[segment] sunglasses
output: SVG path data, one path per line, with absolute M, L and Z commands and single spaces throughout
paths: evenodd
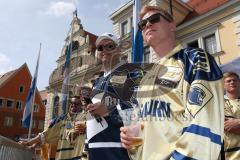
M 157 14 L 154 14 L 145 19 L 140 21 L 138 24 L 138 26 L 140 30 L 144 30 L 145 29 L 148 22 L 151 24 L 157 23 L 160 22 L 160 18 L 161 16 L 166 20 L 169 22 L 171 22 L 171 20 L 167 17 L 164 15 L 160 13 L 155 13 Z
M 105 45 L 101 45 L 97 46 L 97 51 L 101 51 L 105 50 L 106 51 L 112 51 L 113 50 L 118 46 L 114 43 L 109 43 Z
M 77 105 L 75 106 L 81 105 L 81 103 L 71 102 L 69 103 L 72 105 Z

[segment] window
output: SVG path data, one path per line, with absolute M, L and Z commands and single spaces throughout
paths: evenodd
M 193 41 L 187 44 L 188 47 L 199 48 L 198 40 L 194 40 L 196 41 Z
M 33 120 L 32 123 L 32 128 L 36 128 L 36 120 Z
M 214 54 L 221 51 L 220 38 L 219 39 L 218 26 L 220 24 L 217 24 L 207 28 L 201 29 L 201 31 L 195 32 L 191 34 L 190 34 L 184 38 L 179 41 L 182 41 L 182 44 L 185 44 L 186 47 L 190 47 L 201 48 L 208 52 L 210 54 Z
M 42 100 L 42 103 L 45 105 L 47 105 L 47 100 L 45 99 L 46 100 Z
M 4 101 L 1 97 L 0 99 L 0 107 L 3 107 L 4 103 Z
M 127 61 L 128 57 L 129 56 L 125 55 L 121 57 L 121 61 Z
M 149 46 L 145 46 L 147 47 L 144 47 L 144 55 L 143 59 L 144 57 L 144 62 L 147 63 L 151 62 L 150 61 L 150 50 Z
M 43 130 L 44 128 L 44 122 L 43 121 L 39 121 L 38 128 L 38 129 Z
M 133 17 L 131 17 L 130 20 L 131 27 L 133 28 Z
M 38 105 L 34 105 L 33 111 L 36 112 L 40 111 L 39 110 L 39 109 Z
M 207 36 L 203 38 L 204 44 L 205 49 L 208 53 L 213 54 L 217 52 L 217 49 L 216 38 L 214 34 Z
M 83 61 L 81 57 L 79 57 L 79 67 L 81 67 L 83 63 Z
M 121 25 L 121 35 L 122 37 L 126 35 L 127 33 L 127 26 L 128 22 L 126 21 L 124 21 Z
M 4 126 L 9 127 L 11 127 L 13 124 L 13 117 L 5 117 L 4 120 Z
M 22 120 L 21 118 L 20 121 L 20 127 L 23 127 Z
M 7 100 L 7 107 L 12 107 L 13 105 L 13 101 L 9 100 Z
M 17 101 L 16 104 L 16 109 L 21 110 L 22 108 L 22 103 L 19 101 Z
M 24 86 L 21 85 L 19 88 L 19 92 L 22 93 L 24 93 Z

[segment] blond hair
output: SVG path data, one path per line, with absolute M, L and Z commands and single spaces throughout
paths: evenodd
M 237 73 L 233 72 L 225 72 L 223 75 L 223 77 L 224 79 L 228 77 L 233 76 L 237 77 L 239 80 L 239 75 Z
M 156 11 L 162 14 L 171 22 L 173 21 L 173 17 L 166 11 L 157 6 L 150 6 L 147 5 L 143 6 L 140 12 L 140 19 L 142 20 L 145 14 L 149 12 L 150 11 Z

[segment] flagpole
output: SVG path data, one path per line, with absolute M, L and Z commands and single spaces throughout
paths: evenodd
M 72 43 L 73 27 L 73 22 L 72 20 L 71 26 L 71 30 L 69 40 L 67 46 L 70 47 L 69 54 L 67 51 L 65 63 L 64 75 L 62 87 L 62 114 L 66 114 L 67 112 L 68 107 L 69 91 L 70 74 L 70 70 L 71 66 L 70 62 L 71 60 L 72 49 L 73 41 Z M 73 20 L 74 18 L 74 14 L 77 18 L 77 11 L 76 9 L 73 13 Z
M 31 136 L 32 123 L 33 119 L 33 108 L 35 100 L 36 87 L 35 85 L 33 96 L 32 102 L 31 105 L 32 103 L 31 110 L 31 117 L 29 129 L 28 134 L 28 140 L 30 140 Z M 38 55 L 38 59 L 37 64 L 36 71 L 34 72 L 38 72 L 37 69 L 38 71 L 39 59 L 40 59 L 41 47 L 42 44 L 40 42 L 40 46 Z M 37 83 L 37 78 L 36 80 L 36 85 Z M 39 73 L 34 73 L 37 74 Z

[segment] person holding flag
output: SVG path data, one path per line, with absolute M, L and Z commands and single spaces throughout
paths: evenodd
M 142 32 L 143 38 L 146 44 L 153 48 L 155 54 L 158 59 L 158 61 L 142 79 L 137 92 L 137 98 L 140 109 L 139 113 L 139 117 L 142 124 L 142 131 L 140 136 L 142 139 L 142 143 L 134 147 L 134 137 L 129 136 L 127 127 L 121 127 L 121 140 L 123 147 L 129 150 L 135 149 L 136 155 L 136 160 L 161 160 L 165 159 L 172 160 L 194 159 L 207 160 L 217 160 L 220 154 L 221 147 L 223 142 L 224 120 L 224 107 L 223 94 L 222 73 L 213 57 L 203 50 L 199 48 L 184 48 L 179 44 L 177 44 L 176 35 L 176 26 L 173 17 L 166 11 L 156 6 L 144 6 L 140 13 L 141 20 L 137 25 Z
M 85 131 L 86 127 L 85 123 L 86 119 L 86 112 L 83 110 L 80 96 L 73 96 L 75 97 L 71 98 L 70 105 L 68 113 L 55 118 L 51 123 L 47 129 L 40 133 L 35 137 L 27 141 L 19 141 L 19 144 L 21 144 L 25 146 L 32 146 L 38 144 L 46 144 L 44 143 L 53 144 L 57 144 L 56 159 L 66 159 L 77 160 L 82 159 L 82 160 L 87 158 L 87 155 L 83 151 L 85 139 Z M 77 123 L 74 122 L 79 122 Z

